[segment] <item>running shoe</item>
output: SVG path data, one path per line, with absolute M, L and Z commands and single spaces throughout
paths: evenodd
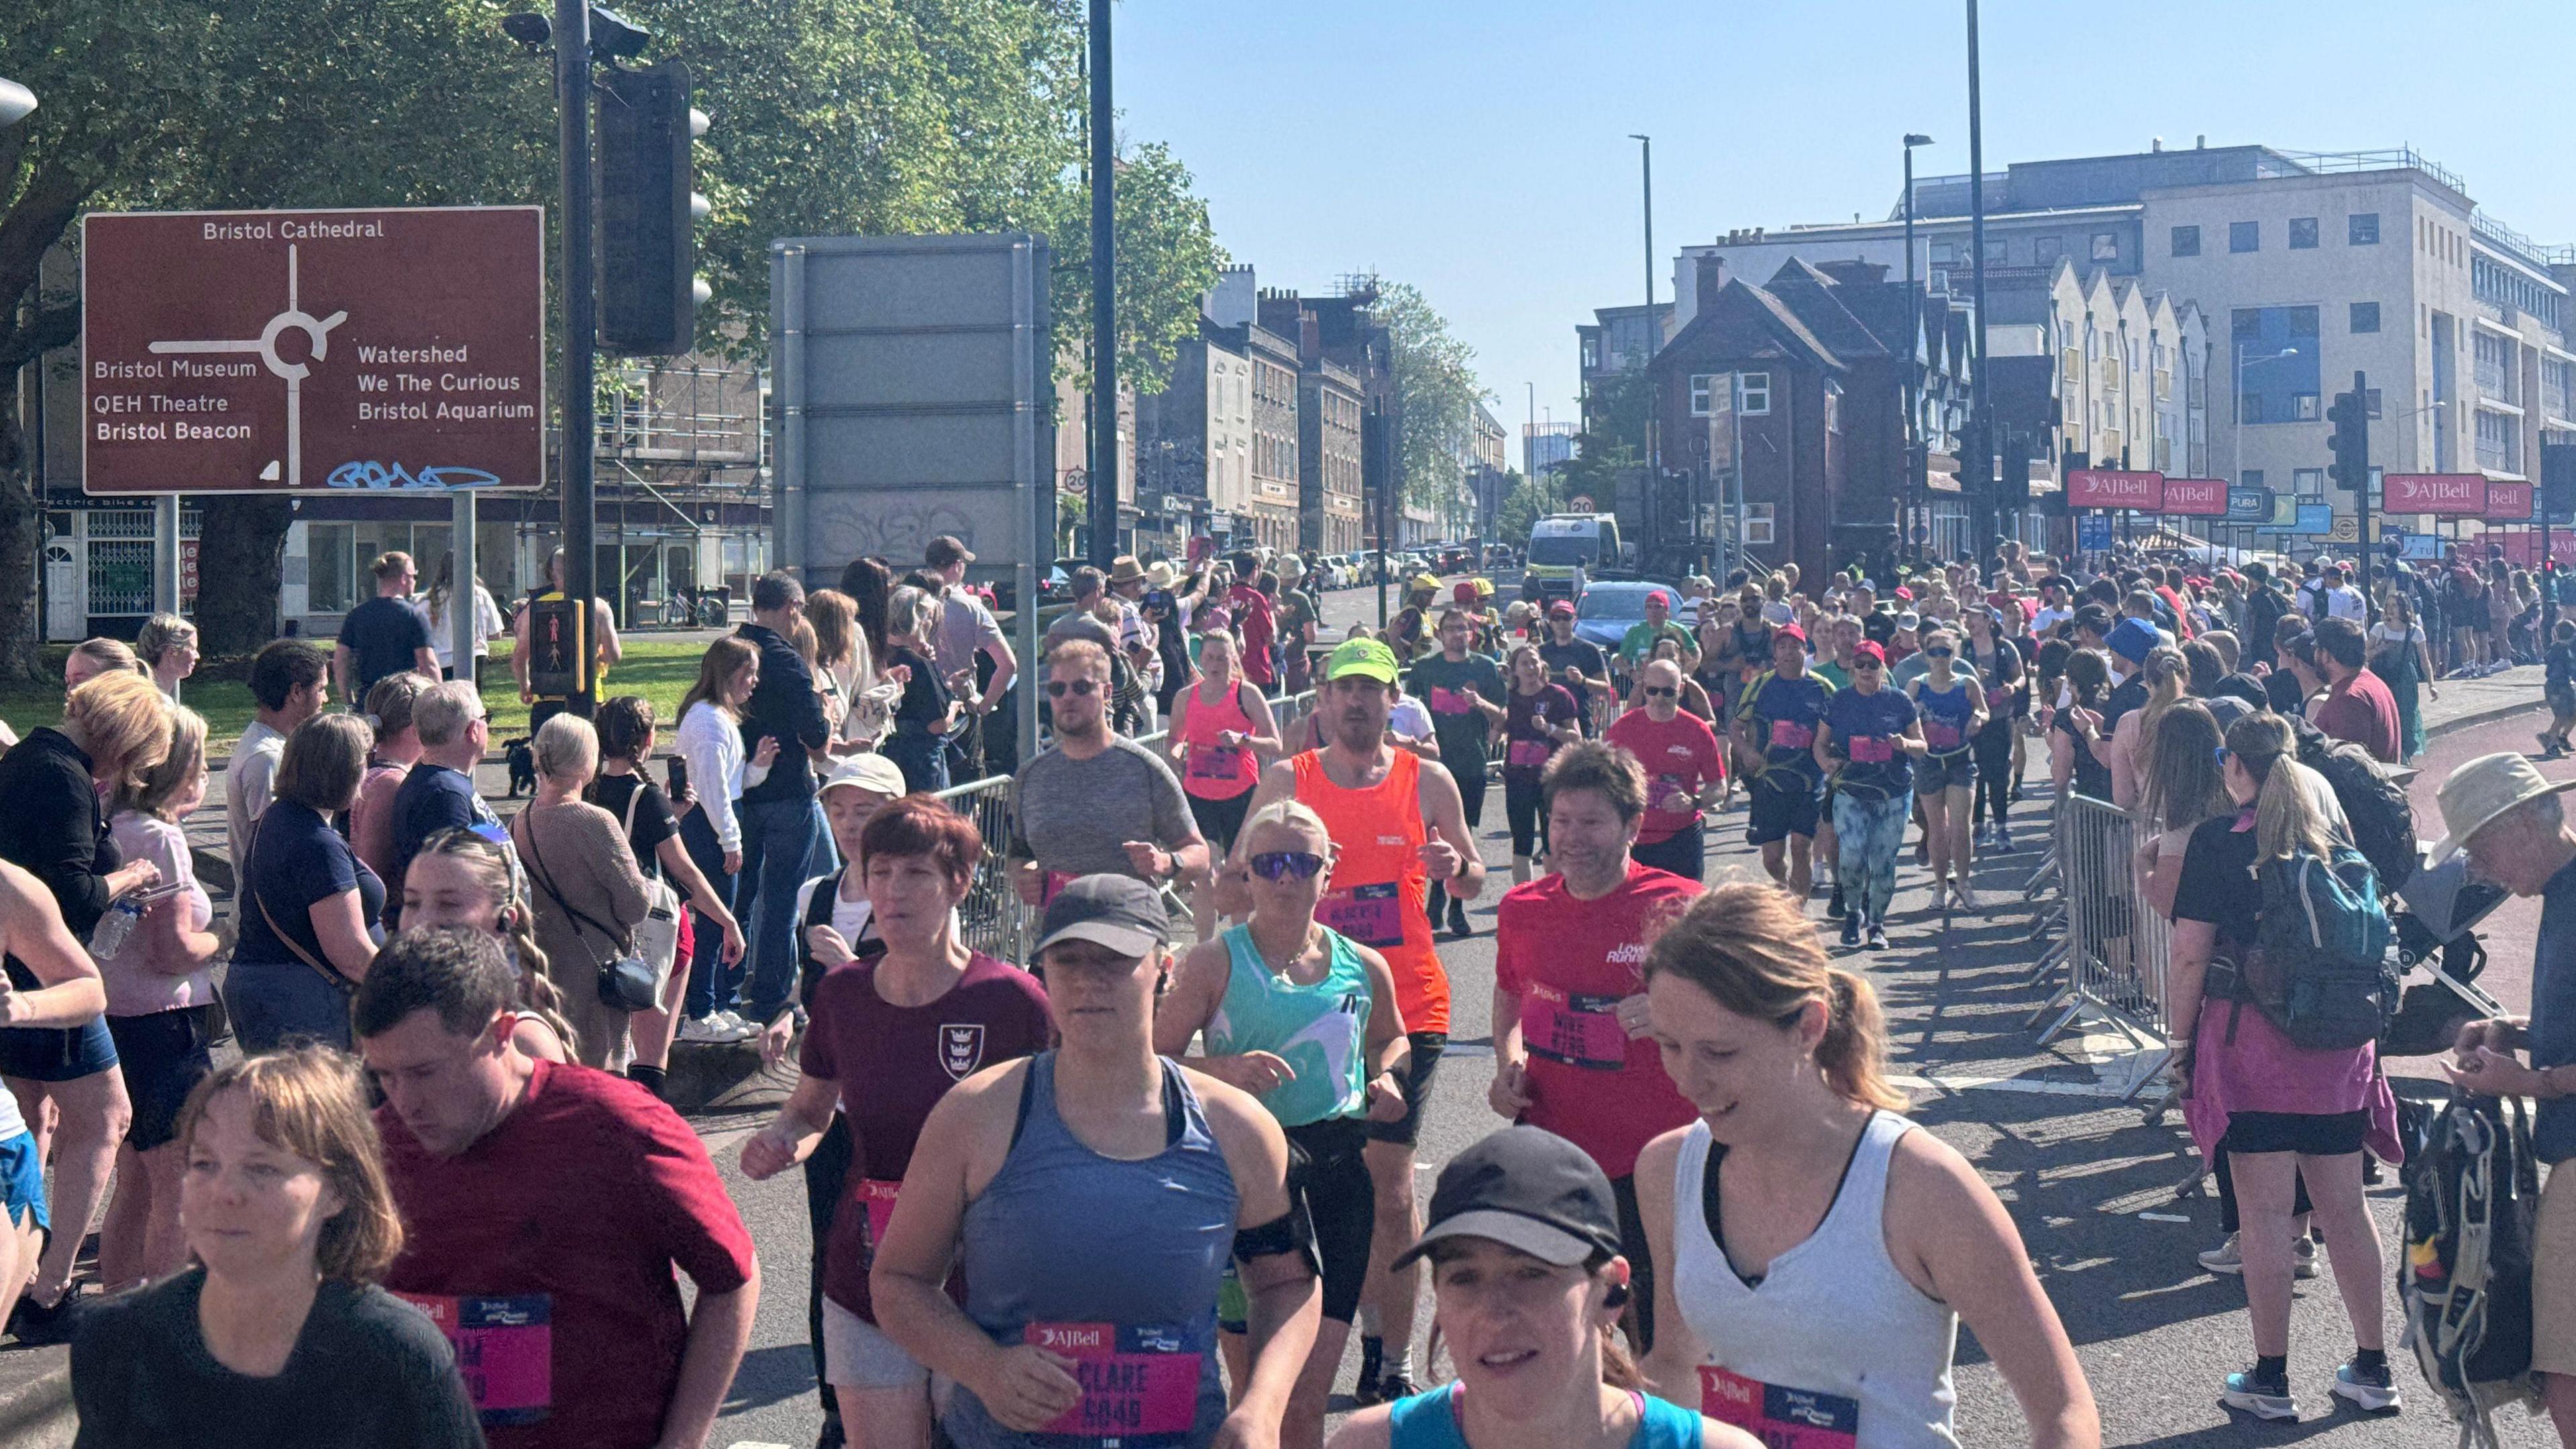
M 1463 902 L 1453 896 L 1448 903 L 1448 924 L 1453 937 L 1463 939 L 1470 935 L 1472 931 Z
M 2295 1421 L 2299 1417 L 2296 1402 L 2285 1381 L 2275 1382 L 2260 1380 L 2251 1370 L 2228 1374 L 2219 1400 L 2222 1405 L 2247 1412 L 2263 1419 Z
M 1391 1370 L 1381 1374 L 1377 1382 L 1379 1401 L 1391 1403 L 1415 1396 L 1419 1390 L 1408 1374 L 1401 1370 Z
M 2008 855 L 2016 852 L 2017 847 L 2010 836 L 2008 826 L 2001 822 L 1997 822 L 1993 833 L 1995 853 Z
M 2402 1408 L 2401 1394 L 2394 1384 L 2391 1370 L 2384 1361 L 2377 1370 L 2362 1370 L 2351 1359 L 2337 1369 L 2331 1388 L 2332 1393 L 2354 1403 L 2363 1410 L 2375 1413 L 2395 1413 Z
M 1843 923 L 1840 934 L 1840 944 L 1845 947 L 1859 947 L 1862 939 L 1862 917 L 1857 913 L 1845 913 L 1843 917 Z
M 1833 887 L 1827 905 L 1826 914 L 1829 919 L 1846 919 L 1848 914 L 1843 886 L 1838 882 Z
M 719 1012 L 700 1018 L 691 1018 L 683 1023 L 677 1035 L 679 1042 L 695 1044 L 736 1044 L 758 1035 L 758 1031 L 730 1012 Z
M 1871 921 L 1867 931 L 1867 945 L 1871 951 L 1882 951 L 1891 948 L 1886 929 L 1876 921 Z
M 2241 1275 L 2243 1271 L 2239 1234 L 2231 1233 L 2218 1248 L 2204 1251 L 2197 1255 L 2197 1260 L 2205 1270 L 2216 1274 Z M 2316 1239 L 2300 1238 L 2294 1245 L 2294 1279 L 2305 1280 L 2314 1279 L 2319 1271 Z
M 32 1347 L 71 1343 L 90 1302 L 80 1294 L 80 1281 L 76 1279 L 54 1306 L 47 1308 L 38 1304 L 30 1297 L 21 1297 L 7 1322 L 7 1330 L 21 1346 Z

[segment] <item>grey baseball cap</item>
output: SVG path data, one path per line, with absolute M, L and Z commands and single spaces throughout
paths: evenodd
M 1155 947 L 1170 942 L 1171 925 L 1159 893 L 1144 882 L 1128 876 L 1104 873 L 1080 877 L 1069 883 L 1047 904 L 1033 956 L 1062 941 L 1089 941 L 1128 957 L 1142 958 Z

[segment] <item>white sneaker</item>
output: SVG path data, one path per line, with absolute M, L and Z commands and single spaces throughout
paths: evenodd
M 2239 1238 L 2238 1234 L 2230 1234 L 2221 1246 L 2198 1254 L 2198 1261 L 2205 1270 L 2217 1274 L 2241 1275 L 2243 1271 Z M 2318 1275 L 2318 1246 L 2314 1237 L 2302 1237 L 2294 1245 L 2294 1280 L 2313 1280 Z
M 731 1012 L 718 1012 L 703 1018 L 691 1018 L 682 1024 L 677 1037 L 678 1041 L 695 1044 L 733 1044 L 747 1040 L 759 1033 Z

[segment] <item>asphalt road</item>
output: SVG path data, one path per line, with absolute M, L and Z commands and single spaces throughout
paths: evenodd
M 2299 1284 L 2291 1372 L 2307 1418 L 2296 1424 L 2251 1424 L 2215 1405 L 2220 1378 L 2252 1360 L 2239 1283 L 2200 1271 L 2192 1255 L 2220 1241 L 2215 1202 L 2205 1196 L 2177 1200 L 2172 1187 L 2198 1166 L 2176 1117 L 2157 1120 L 2116 1100 L 2121 1044 L 2114 1036 L 2071 1034 L 2044 1050 L 2032 1045 L 2028 876 L 2035 854 L 1981 860 L 1976 882 L 1989 907 L 1980 917 L 1943 922 L 1910 863 L 1901 867 L 1891 951 L 1865 960 L 1890 1018 L 1892 1067 L 1917 1098 L 1916 1118 L 1972 1160 L 2010 1209 L 2101 1404 L 2106 1443 L 2167 1448 L 2293 1443 L 2321 1436 L 2338 1449 L 2446 1445 L 2455 1433 L 2408 1362 L 2397 1369 L 2410 1400 L 2402 1415 L 2371 1419 L 2328 1397 L 2323 1385 L 2353 1344 L 2329 1278 Z M 698 1121 L 761 1248 L 767 1287 L 749 1355 L 713 1442 L 733 1446 L 812 1444 L 819 1425 L 804 1323 L 807 1246 L 802 1182 L 794 1174 L 757 1185 L 741 1179 L 734 1160 L 740 1139 L 763 1119 L 747 1114 Z M 1483 851 L 1498 880 L 1469 912 L 1478 934 L 1440 946 L 1456 999 L 1453 1041 L 1433 1090 L 1422 1154 L 1425 1173 L 1500 1123 L 1482 1101 L 1489 1074 L 1493 904 L 1507 883 L 1508 848 L 1497 809 Z M 1958 1350 L 1958 1434 L 1969 1446 L 2028 1442 L 2007 1387 L 1968 1333 Z M 2419 828 L 2428 840 L 2440 832 L 2431 793 L 2451 765 L 2489 750 L 2530 746 L 2531 721 L 2519 718 L 2437 740 L 2416 789 Z M 2535 903 L 2511 902 L 2489 919 L 2493 963 L 2480 983 L 2525 1010 Z M 1713 834 L 1710 880 L 1758 872 L 1737 807 Z M 1325 600 L 1329 626 L 1375 616 L 1371 591 L 1344 591 Z M 2535 1449 L 2551 1441 L 2544 1423 L 2516 1415 L 2498 1421 L 2504 1445 Z M 2371 1194 L 2383 1244 L 2394 1244 L 2399 1193 L 2394 1176 Z M 2015 818 L 2034 828 L 2047 816 L 2043 765 L 2033 765 L 2031 798 Z M 2393 1301 L 2380 1306 L 2392 1350 L 2400 1326 Z M 2576 774 L 2576 761 L 2544 766 L 2554 779 Z

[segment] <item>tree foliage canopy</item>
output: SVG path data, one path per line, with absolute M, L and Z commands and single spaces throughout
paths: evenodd
M 1412 283 L 1394 282 L 1369 272 L 1362 280 L 1378 292 L 1370 314 L 1390 331 L 1391 363 L 1402 425 L 1398 467 L 1402 481 L 1401 499 L 1410 506 L 1442 509 L 1461 486 L 1472 437 L 1476 407 L 1490 398 L 1472 368 L 1474 349 L 1451 333 L 1446 319 Z

